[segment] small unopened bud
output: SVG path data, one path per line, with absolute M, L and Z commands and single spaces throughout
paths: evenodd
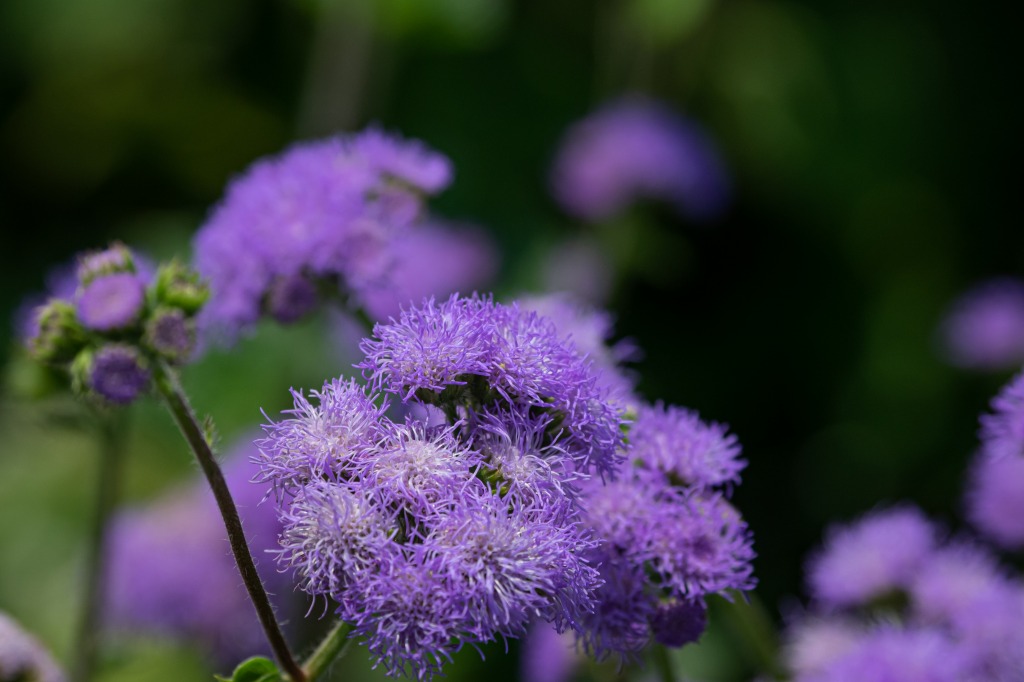
M 300 274 L 286 277 L 277 277 L 267 291 L 264 303 L 266 311 L 277 321 L 283 324 L 288 324 L 296 322 L 314 310 L 319 302 L 319 293 L 315 284 L 306 277 Z
M 80 284 L 86 286 L 96 279 L 105 276 L 122 273 L 135 273 L 136 269 L 133 254 L 124 244 L 115 243 L 106 249 L 87 253 L 80 257 L 77 273 Z
M 189 358 L 195 346 L 195 324 L 193 320 L 187 317 L 182 310 L 174 308 L 163 308 L 156 311 L 152 316 L 146 326 L 144 340 L 147 346 L 170 362 L 175 363 L 181 363 Z
M 82 354 L 81 367 L 77 357 L 73 371 L 73 382 L 76 377 L 83 377 L 92 393 L 113 404 L 126 405 L 132 402 L 149 388 L 150 380 L 150 373 L 142 356 L 137 349 L 131 346 L 118 344 L 111 344 L 102 347 L 89 357 L 87 352 Z
M 111 331 L 129 328 L 138 322 L 145 303 L 145 287 L 137 275 L 129 273 L 118 273 L 95 278 L 81 290 L 77 302 L 78 317 L 85 327 L 97 331 Z
M 187 315 L 191 316 L 198 312 L 209 298 L 209 288 L 196 271 L 176 260 L 160 266 L 155 277 L 154 291 L 156 302 L 160 305 L 180 309 Z
M 53 299 L 35 311 L 36 334 L 27 341 L 30 354 L 38 361 L 57 364 L 70 362 L 86 344 L 86 332 L 77 319 L 75 308 L 70 302 L 60 299 Z
M 655 613 L 651 618 L 650 623 L 655 640 L 666 647 L 678 648 L 698 640 L 707 627 L 707 617 L 706 606 L 701 599 L 678 599 L 674 598 L 660 603 Z

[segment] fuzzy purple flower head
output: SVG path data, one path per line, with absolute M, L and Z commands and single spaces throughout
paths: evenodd
M 980 456 L 974 463 L 966 493 L 967 511 L 970 521 L 983 534 L 1001 547 L 1008 549 L 1019 549 L 1024 547 L 1024 456 Z
M 960 367 L 987 370 L 998 370 L 1012 368 L 1024 363 L 1024 281 L 1013 278 L 1001 278 L 980 284 L 961 296 L 952 304 L 940 329 L 940 338 L 944 354 L 951 363 Z
M 230 185 L 225 196 L 194 239 L 197 268 L 211 283 L 212 297 L 200 319 L 201 327 L 230 340 L 253 325 L 264 312 L 283 322 L 295 321 L 316 307 L 325 294 L 351 298 L 361 304 L 368 290 L 387 286 L 396 261 L 395 250 L 421 215 L 423 196 L 442 190 L 449 183 L 452 169 L 446 158 L 417 142 L 402 140 L 374 128 L 358 134 L 298 144 L 278 155 L 257 161 Z
M 88 387 L 107 402 L 119 405 L 130 404 L 149 388 L 151 376 L 140 353 L 130 345 L 110 344 L 100 348 L 92 359 L 91 366 L 88 371 Z
M 723 211 L 730 194 L 729 181 L 720 155 L 708 135 L 694 122 L 681 118 L 664 105 L 640 98 L 630 98 L 610 103 L 571 128 L 566 135 L 553 166 L 551 180 L 555 197 L 566 211 L 585 220 L 594 222 L 612 218 L 638 199 L 657 199 L 667 202 L 682 214 L 701 221 L 712 219 Z

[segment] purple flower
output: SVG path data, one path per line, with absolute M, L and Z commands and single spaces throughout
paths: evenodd
M 926 622 L 945 624 L 956 622 L 985 593 L 991 589 L 1008 585 L 1009 579 L 1005 570 L 1000 567 L 993 556 L 976 545 L 960 542 L 937 549 L 915 573 L 909 586 L 910 602 L 915 616 Z
M 15 621 L 0 611 L 0 680 L 23 680 L 35 682 L 63 682 L 66 678 L 51 656 L 36 639 L 24 631 Z
M 960 367 L 993 370 L 1013 368 L 1024 362 L 1024 281 L 1014 278 L 1003 278 L 988 281 L 971 289 L 952 304 L 940 328 L 940 336 L 944 354 L 952 364 Z
M 391 274 L 385 286 L 367 288 L 363 297 L 367 309 L 375 319 L 384 320 L 400 314 L 401 307 L 430 296 L 446 297 L 459 290 L 471 290 L 489 282 L 497 272 L 498 256 L 494 245 L 484 232 L 472 227 L 454 225 L 434 219 L 428 219 L 411 230 L 394 245 Z
M 88 376 L 88 385 L 91 390 L 111 404 L 126 405 L 131 403 L 149 388 L 151 376 L 140 353 L 134 347 L 120 344 L 108 344 L 100 348 L 93 357 Z
M 992 401 L 993 414 L 982 415 L 980 434 L 982 455 L 993 458 L 1012 457 L 1024 457 L 1024 373 L 1018 375 L 1008 384 L 1001 391 Z
M 657 609 L 651 619 L 651 628 L 655 641 L 667 647 L 678 648 L 692 642 L 696 642 L 703 633 L 707 626 L 707 611 L 706 606 L 702 599 L 677 599 L 673 598 L 659 603 Z
M 631 431 L 631 455 L 635 462 L 665 474 L 670 481 L 696 488 L 709 488 L 738 483 L 740 471 L 747 465 L 740 457 L 741 448 L 735 435 L 728 433 L 725 425 L 703 422 L 697 413 L 681 408 L 657 404 L 640 408 L 636 421 Z
M 181 363 L 188 359 L 194 350 L 196 341 L 194 321 L 179 309 L 167 309 L 157 310 L 146 324 L 144 339 L 147 346 L 161 357 L 172 363 Z
M 200 319 L 202 327 L 216 331 L 229 339 L 253 325 L 265 310 L 281 320 L 293 321 L 312 309 L 318 297 L 308 282 L 319 281 L 338 289 L 340 294 L 360 300 L 368 289 L 386 285 L 395 262 L 395 248 L 422 211 L 420 192 L 431 193 L 441 190 L 451 176 L 447 159 L 416 142 L 401 140 L 372 129 L 360 134 L 298 144 L 277 156 L 258 161 L 230 185 L 223 200 L 194 239 L 197 268 L 210 281 L 212 296 Z
M 598 385 L 591 364 L 566 340 L 560 337 L 550 320 L 514 305 L 505 306 L 483 297 L 461 298 L 454 296 L 439 305 L 430 299 L 421 306 L 404 310 L 397 321 L 374 327 L 374 338 L 365 340 L 361 346 L 367 360 L 358 365 L 375 387 L 397 394 L 406 402 L 415 397 L 426 402 L 475 401 L 477 410 L 497 401 L 519 409 L 530 408 L 550 411 L 559 422 L 566 451 L 577 461 L 580 470 L 614 471 L 620 459 L 616 449 L 621 442 L 619 410 Z
M 665 105 L 638 97 L 611 102 L 572 127 L 565 136 L 553 167 L 551 181 L 555 197 L 567 212 L 589 221 L 599 221 L 612 218 L 638 199 L 658 199 L 668 202 L 681 213 L 696 220 L 709 220 L 721 213 L 729 197 L 729 181 L 720 155 L 709 137 L 696 123 L 679 117 Z
M 808 679 L 823 672 L 834 662 L 856 647 L 868 631 L 866 626 L 851 619 L 845 618 L 812 616 L 805 615 L 790 626 L 786 632 L 783 653 L 787 668 L 800 680 Z
M 151 505 L 121 512 L 112 527 L 107 589 L 112 621 L 125 632 L 146 631 L 174 636 L 198 643 L 220 662 L 231 663 L 266 648 L 264 636 L 227 545 L 225 532 L 213 498 L 204 483 L 193 487 L 174 491 Z M 248 483 L 255 470 L 249 460 L 252 447 L 245 444 L 234 449 L 225 461 L 224 473 L 243 522 L 247 540 L 268 591 L 281 597 L 274 600 L 281 609 L 292 582 L 276 570 L 266 552 L 275 546 L 281 527 L 270 504 L 261 505 L 267 487 Z
M 797 677 L 798 682 L 926 682 L 961 682 L 972 679 L 972 663 L 968 655 L 956 646 L 949 636 L 939 630 L 925 629 L 900 629 L 893 627 L 880 627 L 867 634 L 836 659 L 825 665 L 820 673 Z
M 308 482 L 324 476 L 335 478 L 363 462 L 359 455 L 383 437 L 380 421 L 386 405 L 380 407 L 357 382 L 337 379 L 324 384 L 322 390 L 309 393 L 316 405 L 299 391 L 292 390 L 294 408 L 286 412 L 292 417 L 263 426 L 267 437 L 254 441 L 257 448 L 256 461 L 261 468 L 260 481 L 271 482 L 279 495 L 292 492 Z
M 1005 456 L 980 455 L 974 463 L 966 494 L 967 515 L 973 525 L 988 538 L 1006 549 L 1018 549 L 1024 546 L 1024 456 L 1009 455 Z
M 77 298 L 77 310 L 79 318 L 85 327 L 97 331 L 110 331 L 129 327 L 137 322 L 144 306 L 145 288 L 141 279 L 133 273 L 118 273 L 95 278 L 82 289 Z
M 849 607 L 867 603 L 873 599 L 885 596 L 892 591 L 905 589 L 918 570 L 928 561 L 935 547 L 935 529 L 918 509 L 907 507 L 875 512 L 848 526 L 832 529 L 824 549 L 810 559 L 808 570 L 808 582 L 812 595 L 827 607 Z
M 574 669 L 580 660 L 572 635 L 568 633 L 560 633 L 554 628 L 545 624 L 538 624 L 532 627 L 521 648 L 520 679 L 526 682 L 569 682 Z

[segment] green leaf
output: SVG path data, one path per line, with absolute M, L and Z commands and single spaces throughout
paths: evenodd
M 281 682 L 282 676 L 273 661 L 263 657 L 252 657 L 238 665 L 230 678 L 214 676 L 220 682 Z

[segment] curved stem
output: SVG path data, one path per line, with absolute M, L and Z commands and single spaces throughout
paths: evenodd
M 676 680 L 671 659 L 667 648 L 659 644 L 655 644 L 652 649 L 652 654 L 660 679 L 664 682 L 674 682 Z
M 308 680 L 311 682 L 318 679 L 326 670 L 332 662 L 342 655 L 350 641 L 349 636 L 352 628 L 346 621 L 339 621 L 335 626 L 321 642 L 317 648 L 309 657 L 303 667 Z
M 88 546 L 85 581 L 85 598 L 77 630 L 71 681 L 76 682 L 87 682 L 92 678 L 101 629 L 104 579 L 107 549 L 107 533 L 110 517 L 115 506 L 119 484 L 119 470 L 124 448 L 124 437 L 123 422 L 116 414 L 100 415 L 99 462 L 95 504 Z
M 267 638 L 278 661 L 292 682 L 306 682 L 306 675 L 295 660 L 281 631 L 247 545 L 239 516 L 224 477 L 176 375 L 172 368 L 161 364 L 155 373 L 155 383 L 173 417 L 200 464 L 214 495 L 224 521 L 233 555 Z

